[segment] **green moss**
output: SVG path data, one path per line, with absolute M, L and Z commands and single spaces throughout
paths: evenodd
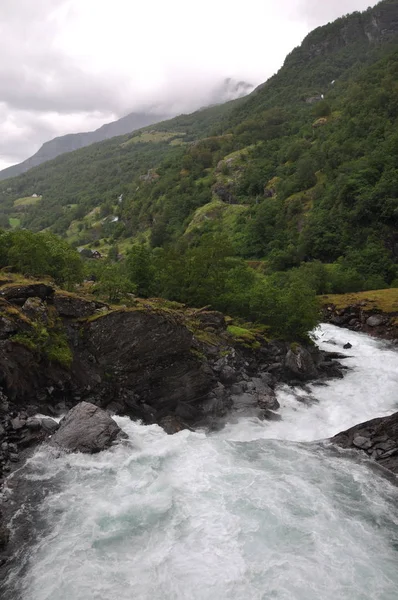
M 68 342 L 65 332 L 60 329 L 49 329 L 41 323 L 35 321 L 29 330 L 24 332 L 20 332 L 9 338 L 14 342 L 24 346 L 33 352 L 37 352 L 39 355 L 43 355 L 51 362 L 56 362 L 64 367 L 69 368 L 73 360 L 73 355 Z
M 228 333 L 234 340 L 234 341 L 248 348 L 253 349 L 259 349 L 261 346 L 261 344 L 257 338 L 257 334 L 252 331 L 239 326 L 234 325 L 230 325 L 226 328 Z

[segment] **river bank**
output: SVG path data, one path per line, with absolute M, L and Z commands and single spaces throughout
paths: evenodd
M 363 292 L 321 296 L 321 302 L 323 309 L 323 317 L 325 321 L 337 326 L 364 333 L 377 338 L 391 341 L 397 344 L 398 340 L 398 288 L 385 289 Z
M 115 417 L 129 438 L 98 455 L 55 454 L 43 445 L 32 457 L 25 482 L 47 492 L 33 513 L 28 511 L 34 532 L 27 549 L 21 541 L 19 560 L 7 579 L 6 598 L 29 600 L 91 600 L 104 597 L 144 600 L 166 598 L 204 600 L 212 594 L 223 600 L 274 598 L 361 600 L 372 596 L 393 600 L 397 590 L 396 551 L 398 539 L 397 489 L 388 479 L 370 470 L 363 455 L 344 450 L 332 451 L 327 439 L 361 421 L 391 414 L 396 409 L 397 353 L 390 345 L 357 333 L 324 324 L 316 333 L 318 345 L 325 351 L 341 350 L 347 368 L 345 378 L 305 384 L 305 388 L 283 384 L 276 390 L 282 421 L 265 421 L 244 412 L 231 413 L 223 428 L 216 431 L 185 430 L 169 437 L 158 425 L 143 425 L 126 417 Z

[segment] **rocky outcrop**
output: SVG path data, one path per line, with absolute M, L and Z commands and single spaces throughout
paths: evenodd
M 112 414 L 126 415 L 149 424 L 158 423 L 170 432 L 186 427 L 218 427 L 229 411 L 245 412 L 264 418 L 275 418 L 271 412 L 279 409 L 274 389 L 282 381 L 300 385 L 305 381 L 316 378 L 342 376 L 341 368 L 332 357 L 314 347 L 290 346 L 284 342 L 269 342 L 257 332 L 242 338 L 232 336 L 223 315 L 217 311 L 188 309 L 183 307 L 172 309 L 158 300 L 138 301 L 134 307 L 114 310 L 96 300 L 58 291 L 46 284 L 34 283 L 20 285 L 7 281 L 0 291 L 3 299 L 0 303 L 0 440 L 4 445 L 0 460 L 0 473 L 7 474 L 18 462 L 21 452 L 47 439 L 56 427 L 53 421 L 38 420 L 33 416 L 39 413 L 57 417 L 84 400 Z
M 392 415 L 388 417 L 377 418 L 355 426 L 334 436 L 330 441 L 335 444 L 343 448 L 348 448 L 357 449 L 376 461 L 384 467 L 395 473 L 398 473 L 398 411 Z
M 59 427 L 55 433 L 51 438 L 50 445 L 55 447 L 73 452 L 80 452 L 93 454 L 109 448 L 111 445 L 123 432 L 112 418 L 105 411 L 94 405 L 86 402 L 81 402 L 67 413 L 65 417 L 61 420 Z
M 393 341 L 398 340 L 398 312 L 386 313 L 377 308 L 373 308 L 371 304 L 364 300 L 338 309 L 333 303 L 326 302 L 323 311 L 324 320 L 334 325 L 356 331 L 365 333 L 374 337 Z

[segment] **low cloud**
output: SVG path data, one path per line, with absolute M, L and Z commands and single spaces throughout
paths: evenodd
M 92 130 L 131 111 L 145 108 L 155 112 L 169 113 L 189 112 L 211 101 L 214 90 L 226 76 L 259 84 L 275 72 L 288 52 L 299 43 L 309 29 L 349 11 L 366 8 L 365 0 L 335 0 L 329 3 L 312 0 L 247 0 L 244 8 L 233 5 L 227 0 L 204 0 L 191 11 L 184 0 L 154 0 L 150 3 L 109 0 L 0 0 L 0 168 L 19 162 L 34 153 L 43 142 L 66 133 Z
M 366 0 L 332 0 L 328 1 L 316 0 L 299 0 L 297 9 L 299 14 L 305 19 L 307 23 L 313 26 L 321 25 L 334 20 L 343 15 L 357 11 L 364 11 L 369 5 L 373 5 L 377 2 Z

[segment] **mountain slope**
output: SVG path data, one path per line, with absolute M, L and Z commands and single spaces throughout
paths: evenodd
M 328 263 L 340 260 L 338 268 L 353 264 L 356 270 L 379 284 L 392 281 L 395 275 L 394 257 L 398 254 L 398 137 L 398 0 L 386 0 L 372 9 L 345 17 L 314 31 L 289 55 L 280 71 L 246 98 L 167 121 L 137 133 L 103 142 L 64 156 L 0 185 L 0 197 L 4 210 L 15 217 L 14 200 L 37 193 L 43 198 L 33 206 L 25 206 L 20 217 L 24 226 L 37 230 L 49 227 L 79 245 L 101 240 L 102 247 L 133 238 L 150 236 L 154 247 L 172 243 L 181 238 L 195 244 L 206 232 L 227 234 L 231 239 L 236 253 L 250 259 L 265 259 L 265 269 L 284 270 L 316 259 Z
M 88 132 L 64 135 L 44 143 L 38 151 L 31 157 L 21 163 L 12 166 L 0 171 L 0 180 L 17 176 L 40 164 L 53 159 L 62 154 L 82 148 L 96 142 L 99 142 L 117 136 L 129 133 L 146 126 L 166 119 L 168 115 L 162 115 L 147 113 L 137 113 L 133 112 L 118 120 L 104 125 L 92 132 Z
M 165 106 L 151 109 L 146 112 L 133 112 L 113 122 L 105 124 L 95 131 L 64 135 L 44 143 L 38 151 L 31 157 L 19 164 L 12 166 L 0 171 L 0 180 L 6 179 L 17 176 L 56 157 L 65 153 L 74 151 L 94 143 L 99 142 L 118 136 L 128 134 L 140 129 L 173 117 L 176 113 L 175 109 L 169 109 Z M 243 81 L 237 81 L 227 77 L 221 84 L 216 86 L 208 92 L 206 104 L 210 106 L 220 104 L 246 95 L 253 90 L 253 85 Z

